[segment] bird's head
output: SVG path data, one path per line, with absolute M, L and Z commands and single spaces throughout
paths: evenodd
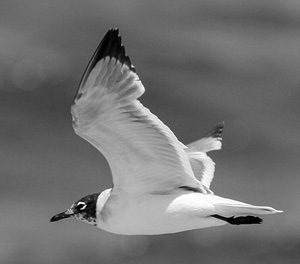
M 96 216 L 97 202 L 99 194 L 100 193 L 96 193 L 94 194 L 88 195 L 82 198 L 76 202 L 72 204 L 72 206 L 64 212 L 57 214 L 50 219 L 50 222 L 54 222 L 62 219 L 71 218 L 80 220 L 84 222 L 86 222 L 93 225 L 96 225 Z

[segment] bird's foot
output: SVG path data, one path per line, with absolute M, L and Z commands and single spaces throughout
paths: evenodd
M 262 223 L 263 220 L 261 218 L 254 216 L 245 216 L 233 217 L 235 216 L 229 217 L 225 217 L 218 215 L 212 215 L 212 217 L 222 220 L 232 225 L 236 225 L 251 224 L 258 224 Z

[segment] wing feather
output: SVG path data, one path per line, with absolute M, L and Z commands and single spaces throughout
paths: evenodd
M 106 158 L 112 171 L 114 187 L 129 192 L 164 192 L 182 186 L 189 186 L 193 188 L 198 188 L 200 183 L 194 176 L 189 159 L 184 149 L 184 145 L 178 140 L 171 130 L 137 100 L 143 94 L 145 90 L 130 61 L 129 57 L 125 55 L 125 49 L 122 45 L 117 29 L 110 29 L 98 47 L 89 64 L 82 79 L 71 110 L 73 118 L 73 126 L 76 133 L 96 147 Z
M 207 193 L 213 193 L 210 189 L 210 185 L 212 180 L 214 176 L 215 166 L 215 162 L 214 164 L 213 160 L 205 153 L 213 150 L 217 150 L 221 149 L 222 143 L 222 133 L 224 125 L 224 122 L 221 122 L 212 130 L 208 133 L 202 138 L 192 143 L 188 144 L 185 150 L 187 154 L 195 176 L 201 183 L 203 188 L 202 187 L 202 192 Z

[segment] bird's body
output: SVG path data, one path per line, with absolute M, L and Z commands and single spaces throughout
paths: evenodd
M 161 194 L 129 195 L 126 193 L 115 191 L 109 189 L 101 193 L 98 199 L 97 204 L 98 213 L 97 218 L 97 226 L 109 232 L 127 235 L 149 235 L 170 233 L 174 233 L 189 230 L 224 225 L 228 222 L 216 218 L 211 216 L 218 214 L 227 217 L 234 215 L 244 215 L 253 214 L 263 215 L 278 212 L 268 206 L 254 206 L 211 194 L 206 194 L 179 189 L 167 194 Z
M 97 226 L 109 232 L 128 235 L 134 235 L 141 234 L 148 235 L 170 233 L 174 233 L 189 230 L 223 225 L 228 222 L 210 216 L 217 214 L 228 217 L 238 214 L 271 214 L 270 207 L 259 208 L 211 194 L 207 194 L 182 190 L 176 190 L 172 193 L 162 194 L 129 195 L 126 193 L 112 191 L 110 189 L 105 191 L 99 196 L 97 206 L 98 204 Z
M 125 50 L 117 29 L 111 29 L 102 40 L 91 60 L 82 79 L 72 107 L 73 125 L 75 132 L 94 146 L 106 157 L 112 172 L 114 187 L 99 194 L 88 195 L 72 205 L 70 209 L 53 217 L 50 221 L 55 221 L 69 217 L 83 220 L 109 232 L 130 235 L 144 234 L 148 235 L 180 232 L 187 230 L 223 225 L 227 223 L 234 224 L 259 224 L 262 220 L 254 215 L 272 214 L 282 212 L 266 206 L 256 206 L 217 196 L 210 190 L 210 184 L 214 175 L 215 164 L 205 153 L 221 148 L 221 135 L 223 127 L 223 123 L 218 124 L 215 128 L 201 139 L 186 146 L 179 141 L 169 128 L 137 100 L 144 92 L 144 88 L 130 61 L 129 57 L 125 55 Z
M 103 196 L 99 196 L 98 204 L 102 203 L 102 197 L 106 202 L 101 210 L 99 207 L 99 215 L 97 215 L 97 226 L 107 231 L 115 233 L 130 235 L 143 234 L 147 235 L 156 234 L 172 233 L 194 229 L 226 224 L 226 222 L 209 216 L 216 213 L 214 205 L 206 200 L 211 196 L 200 193 L 181 190 L 176 192 L 167 194 L 161 194 L 129 195 L 118 191 L 110 193 L 110 191 L 105 192 Z M 106 200 L 104 196 L 109 196 Z

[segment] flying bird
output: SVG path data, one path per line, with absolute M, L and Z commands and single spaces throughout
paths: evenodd
M 52 217 L 51 222 L 67 218 L 74 218 L 98 227 L 109 232 L 128 235 L 136 235 L 140 234 L 149 235 L 171 233 L 223 225 L 259 224 L 263 220 L 257 216 L 283 212 L 268 206 L 256 206 L 215 195 L 209 188 L 214 175 L 215 164 L 206 152 L 221 149 L 222 132 L 224 123 L 220 123 L 200 140 L 187 145 L 180 142 L 173 133 L 161 120 L 142 105 L 138 98 L 144 93 L 145 89 L 125 51 L 118 29 L 110 29 L 97 48 L 82 78 L 71 109 L 73 120 L 73 126 L 76 134 L 88 141 L 104 155 L 108 162 L 111 170 L 113 181 L 113 187 L 102 192 L 88 195 L 73 203 L 69 209 Z

